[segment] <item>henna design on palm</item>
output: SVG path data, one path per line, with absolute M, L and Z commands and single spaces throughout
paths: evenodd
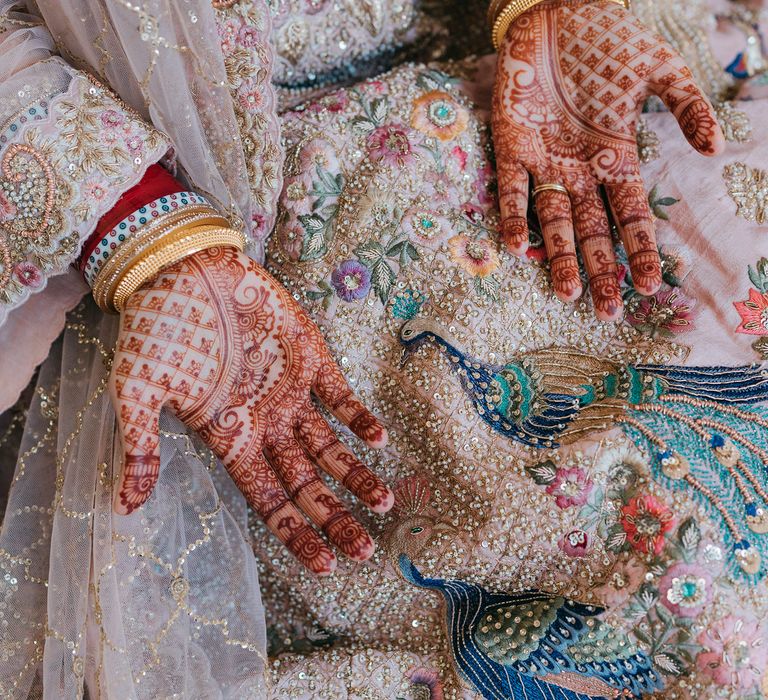
M 661 269 L 653 222 L 640 175 L 635 136 L 639 109 L 648 95 L 657 94 L 674 114 L 690 144 L 705 156 L 720 153 L 725 143 L 710 103 L 696 86 L 681 57 L 667 42 L 618 5 L 607 1 L 582 4 L 571 0 L 536 5 L 513 23 L 499 53 L 492 119 L 498 171 L 502 239 L 516 255 L 526 252 L 528 236 L 526 216 L 530 175 L 537 184 L 559 184 L 567 187 L 570 197 L 550 189 L 539 194 L 535 203 L 550 260 L 554 292 L 563 300 L 573 300 L 582 293 L 576 262 L 576 245 L 582 254 L 597 315 L 604 320 L 617 320 L 623 311 L 610 227 L 598 188 L 603 186 L 628 256 L 634 284 L 641 294 L 653 294 L 661 283 Z
M 165 405 L 197 433 L 221 460 L 245 497 L 270 528 L 304 565 L 320 575 L 333 572 L 336 557 L 310 522 L 345 555 L 356 560 L 368 559 L 375 549 L 371 537 L 317 475 L 319 466 L 378 514 L 388 511 L 394 500 L 391 492 L 339 439 L 311 402 L 311 393 L 369 446 L 379 448 L 387 444 L 386 430 L 354 395 L 313 322 L 282 286 L 257 264 L 233 249 L 219 248 L 196 254 L 169 267 L 129 299 L 121 324 L 110 387 L 116 409 L 125 458 L 115 503 L 115 510 L 126 515 L 142 505 L 151 493 L 159 474 L 159 415 Z

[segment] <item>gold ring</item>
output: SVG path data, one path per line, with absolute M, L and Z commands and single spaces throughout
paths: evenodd
M 569 197 L 569 192 L 563 185 L 557 184 L 551 183 L 553 184 L 542 184 L 535 187 L 532 194 L 534 198 L 542 192 L 547 191 L 553 191 L 560 192 Z

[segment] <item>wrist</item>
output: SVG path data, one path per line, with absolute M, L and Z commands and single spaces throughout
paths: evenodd
M 585 5 L 597 0 L 490 0 L 487 18 L 494 48 L 498 51 L 509 29 L 516 20 L 525 13 L 541 6 L 559 6 L 565 4 Z M 628 9 L 630 0 L 607 0 Z
M 161 269 L 197 252 L 214 246 L 231 245 L 243 251 L 245 244 L 244 234 L 231 228 L 227 219 L 219 214 L 201 195 L 187 191 L 169 174 L 158 166 L 150 168 L 141 183 L 124 194 L 113 209 L 100 221 L 95 234 L 87 243 L 80 261 L 80 266 L 87 282 L 91 285 L 96 303 L 106 312 L 120 312 L 129 296 L 159 273 Z

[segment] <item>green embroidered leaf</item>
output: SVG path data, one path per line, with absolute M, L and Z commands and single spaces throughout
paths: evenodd
M 651 640 L 640 627 L 633 628 L 633 633 L 637 640 L 646 645 L 651 646 L 652 644 Z
M 761 258 L 756 265 L 755 268 L 748 266 L 748 274 L 750 280 L 757 290 L 763 293 L 768 292 L 768 258 Z
M 369 240 L 358 246 L 354 251 L 358 258 L 371 272 L 371 283 L 374 290 L 384 305 L 396 280 L 396 275 L 385 258 L 385 251 L 382 245 L 375 241 Z
M 354 251 L 354 252 L 362 263 L 367 265 L 376 263 L 384 258 L 385 254 L 383 246 L 379 243 L 373 240 L 369 240 L 359 245 Z
M 678 540 L 686 555 L 694 554 L 698 548 L 701 540 L 701 535 L 699 527 L 695 520 L 689 517 L 680 525 L 677 534 Z
M 648 583 L 644 583 L 641 587 L 637 595 L 638 599 L 645 608 L 647 610 L 654 606 L 658 600 L 659 592 L 654 586 Z
M 475 291 L 479 296 L 488 298 L 493 301 L 499 301 L 499 283 L 495 276 L 491 275 L 484 277 L 476 276 L 474 279 L 474 287 Z
M 371 272 L 371 283 L 374 290 L 383 304 L 385 304 L 393 287 L 396 280 L 396 275 L 385 259 L 382 258 L 375 262 L 367 265 Z
M 676 656 L 668 652 L 654 654 L 653 660 L 655 665 L 664 672 L 670 675 L 679 676 L 683 674 L 685 670 L 685 664 Z
M 605 542 L 606 550 L 618 553 L 624 549 L 627 542 L 627 538 L 626 533 L 620 525 L 615 525 L 609 530 L 609 534 Z
M 547 460 L 548 461 L 525 467 L 525 470 L 537 485 L 547 485 L 553 482 L 556 477 L 557 468 L 553 461 Z
M 432 69 L 420 72 L 417 78 L 417 83 L 424 91 L 431 91 L 441 89 L 448 89 L 458 81 L 442 71 Z
M 385 96 L 381 98 L 378 98 L 372 101 L 370 113 L 373 121 L 380 126 L 386 118 L 389 110 L 389 105 L 388 100 Z
M 299 219 L 304 229 L 304 235 L 301 255 L 300 260 L 304 261 L 317 259 L 327 252 L 327 245 L 326 234 L 327 230 L 326 221 L 315 214 L 309 215 L 300 215 Z
M 361 116 L 356 116 L 351 121 L 351 126 L 354 131 L 365 136 L 374 130 L 377 125 L 367 117 Z
M 681 201 L 672 197 L 658 197 L 658 185 L 655 185 L 650 192 L 648 196 L 648 203 L 654 214 L 658 218 L 664 220 L 669 220 L 669 214 L 662 208 L 665 207 L 671 206 Z

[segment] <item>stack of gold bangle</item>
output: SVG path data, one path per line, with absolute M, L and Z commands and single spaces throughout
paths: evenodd
M 208 206 L 191 206 L 159 217 L 123 243 L 105 263 L 93 284 L 93 296 L 100 308 L 107 312 L 122 312 L 128 298 L 144 284 L 155 276 L 164 268 L 192 254 L 217 246 L 231 246 L 243 251 L 246 244 L 245 234 L 230 227 L 229 221 Z
M 488 20 L 491 31 L 491 36 L 494 48 L 498 51 L 511 25 L 524 13 L 545 0 L 492 0 L 489 5 Z M 630 0 L 610 0 L 628 9 Z

